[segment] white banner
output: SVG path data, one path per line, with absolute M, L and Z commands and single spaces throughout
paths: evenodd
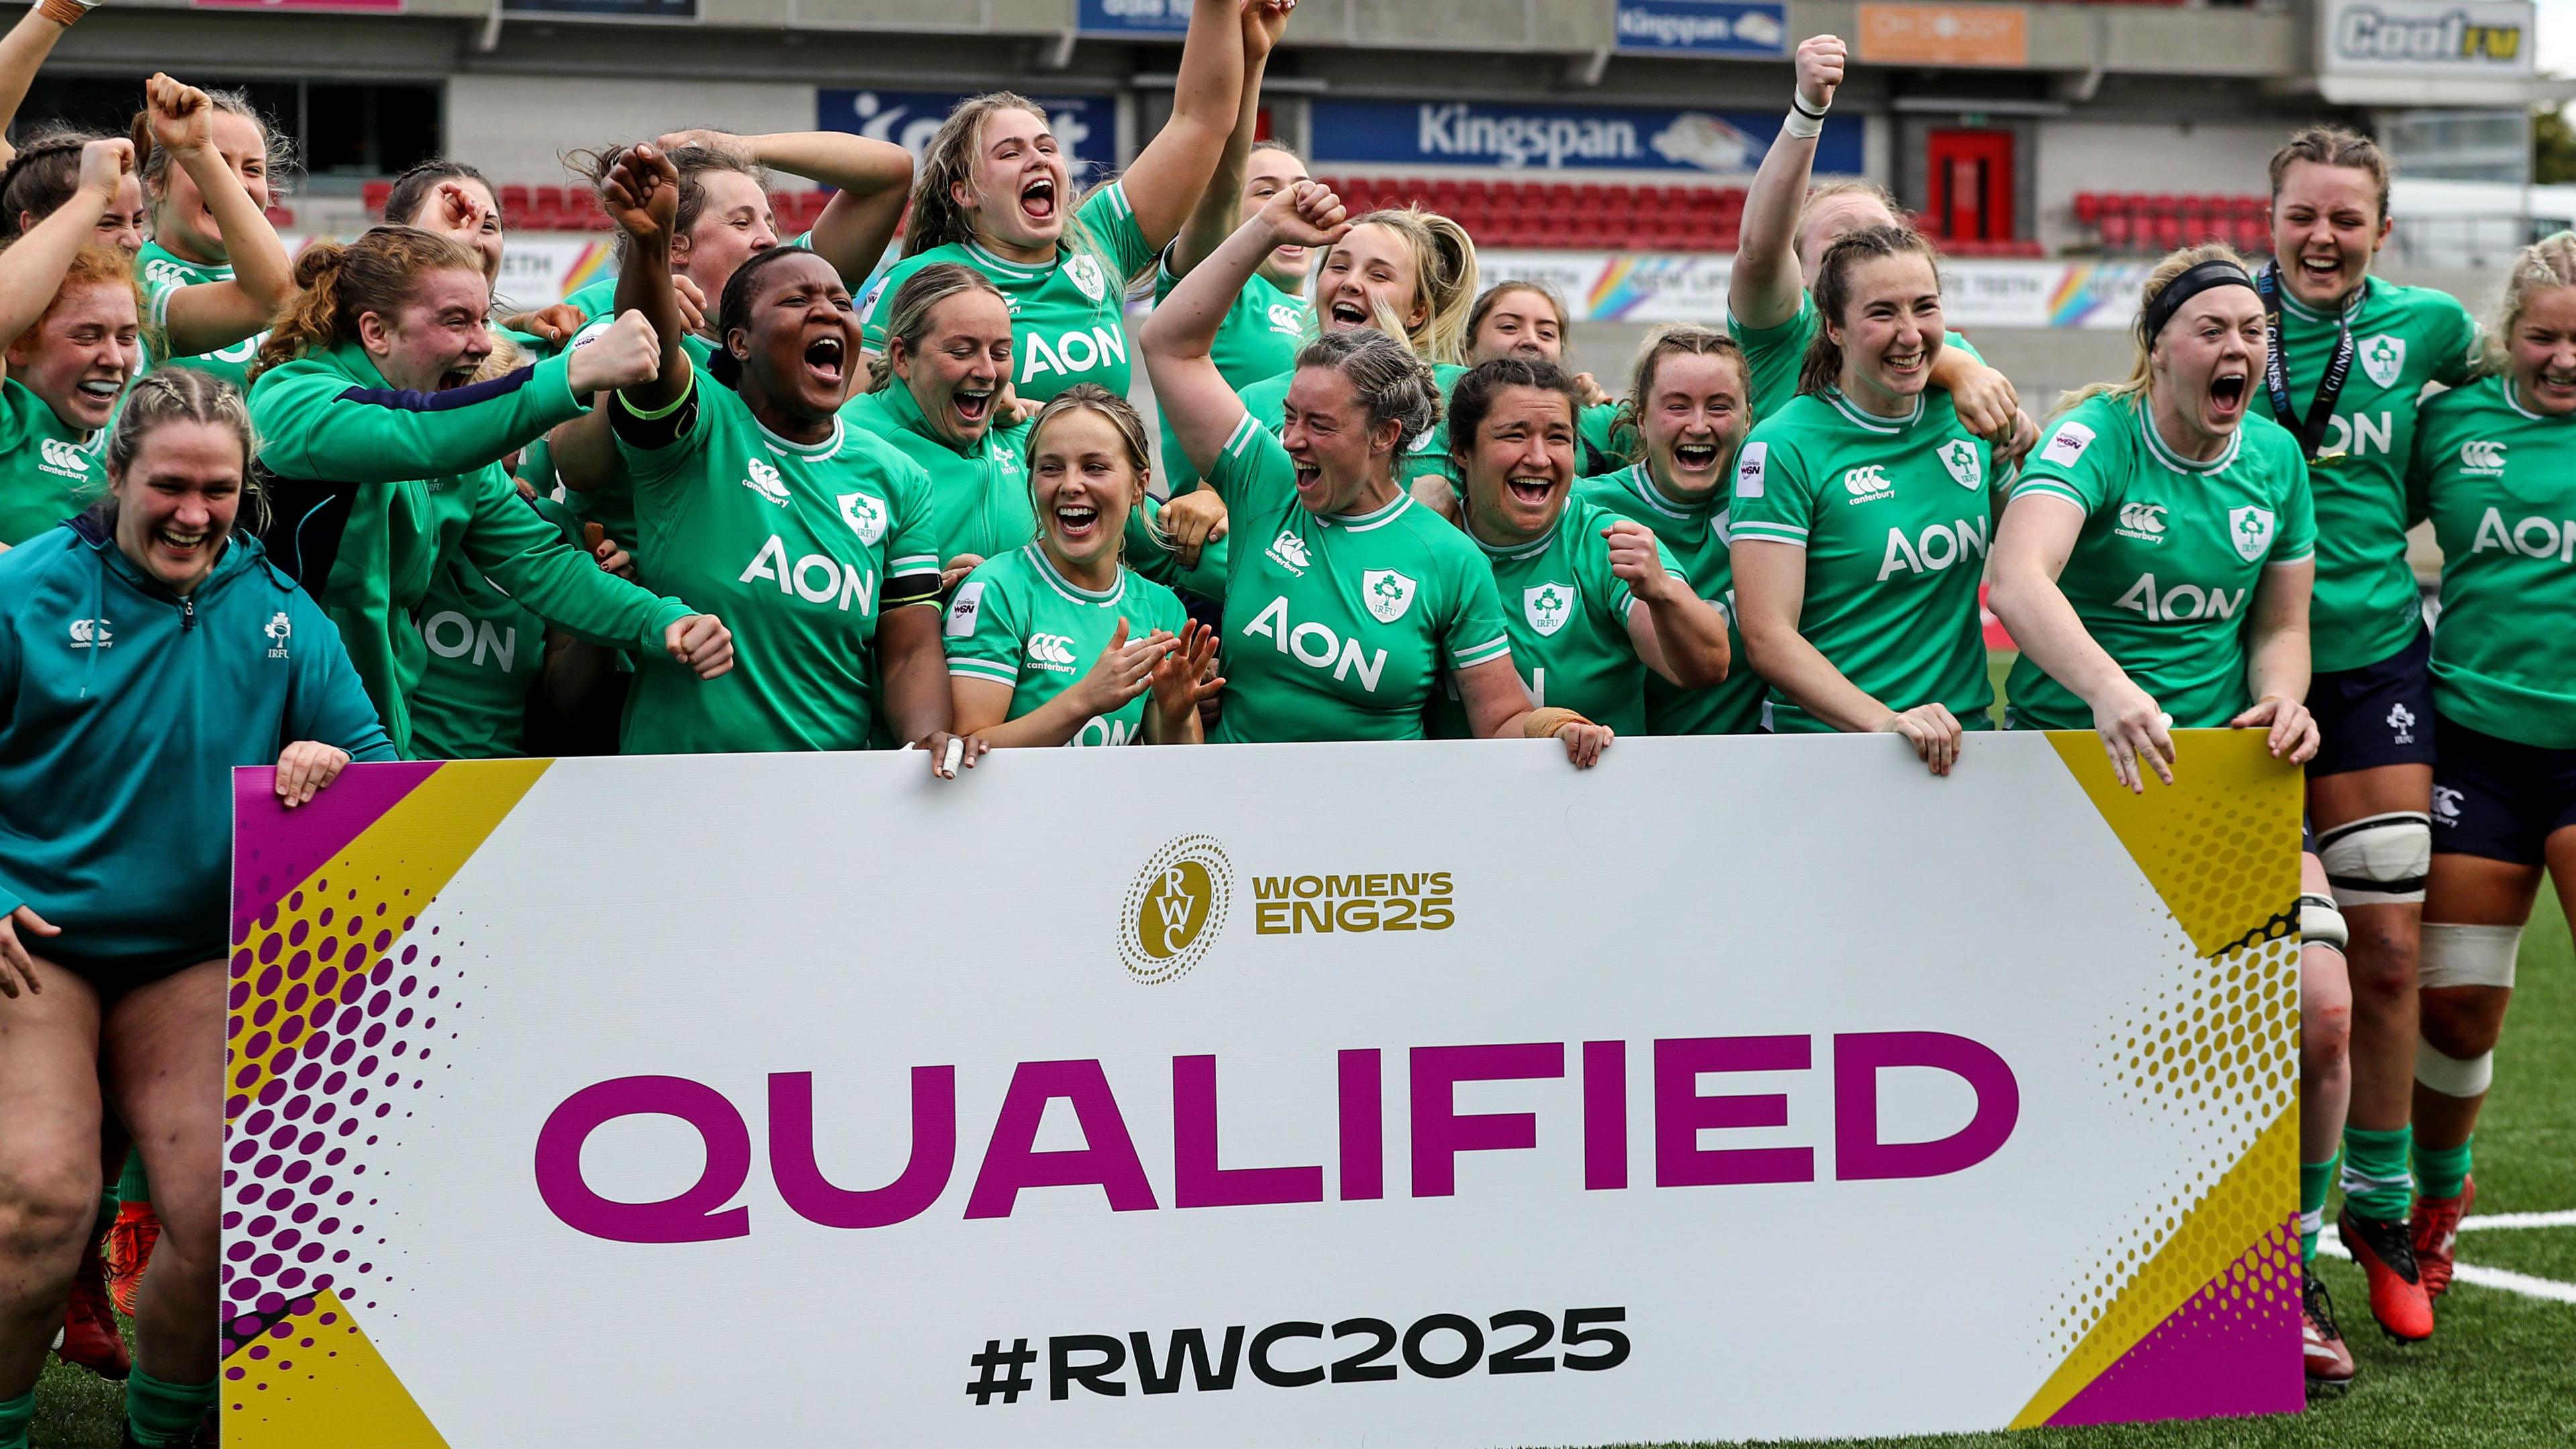
M 1479 273 L 1487 283 L 1515 279 L 1547 280 L 1565 295 L 1576 320 L 1612 320 L 1645 323 L 1678 322 L 1724 327 L 1727 315 L 1726 293 L 1733 262 L 1729 255 L 1479 250 Z M 2134 324 L 2140 291 L 2151 264 L 2126 263 L 1953 260 L 1943 264 L 1945 320 L 1959 329 L 2078 327 L 2123 330 Z
M 756 756 L 361 766 L 291 817 L 241 772 L 226 1205 L 226 1442 L 246 1446 L 868 1442 L 948 1446 L 1491 1445 L 1891 1434 L 2295 1409 L 2302 1403 L 2294 1234 L 2296 777 L 2246 735 L 2187 733 L 2174 789 L 2119 792 L 2091 736 L 1980 736 L 1941 781 L 1892 738 L 1622 740 L 1587 774 L 1546 742 L 1001 752 L 944 786 L 912 755 Z

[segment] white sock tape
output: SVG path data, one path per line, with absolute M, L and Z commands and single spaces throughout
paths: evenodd
M 2514 986 L 2522 926 L 2466 925 L 2426 922 L 2421 929 L 2419 988 L 2477 987 L 2508 988 Z
M 2480 1097 L 2488 1091 L 2493 1081 L 2493 1051 L 2468 1060 L 2452 1058 L 2419 1037 L 2415 1069 L 2415 1080 L 2428 1089 L 2441 1094 L 2464 1099 Z

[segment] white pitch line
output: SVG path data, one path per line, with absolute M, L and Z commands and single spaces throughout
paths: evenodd
M 2455 1261 L 2454 1276 L 2457 1281 L 2547 1300 L 2576 1304 L 2576 1285 L 2502 1269 Z M 2508 1220 L 2518 1217 L 2559 1219 L 2576 1222 L 2576 1213 L 2563 1214 L 2491 1215 L 2483 1221 L 2499 1226 L 2543 1226 L 2549 1224 Z M 2345 1251 L 2335 1227 L 2327 1227 L 2320 1235 L 2319 1252 L 2341 1254 Z M 2462 1226 L 2482 1220 L 2471 1217 Z
M 2475 1215 L 2463 1220 L 2460 1230 L 2544 1228 L 2576 1226 L 2576 1209 L 2547 1212 Z

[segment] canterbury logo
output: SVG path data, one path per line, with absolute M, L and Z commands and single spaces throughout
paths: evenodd
M 2165 530 L 2163 516 L 2165 505 L 2131 503 L 2122 505 L 2119 511 L 2120 526 L 2125 530 L 2151 536 L 2161 536 Z
M 1026 647 L 1026 658 L 1031 664 L 1044 668 L 1071 670 L 1077 662 L 1070 637 L 1057 634 L 1035 634 L 1030 637 Z
M 89 619 L 73 619 L 69 624 L 69 646 L 76 649 L 109 646 L 112 642 L 113 636 L 108 619 L 103 618 Z
M 1883 465 L 1869 465 L 1847 471 L 1843 480 L 1843 487 L 1856 498 L 1867 498 L 1884 494 L 1892 490 L 1892 485 L 1885 475 Z
M 2500 442 L 2480 440 L 2468 442 L 2460 449 L 2460 460 L 2465 470 L 2474 474 L 2494 475 L 2501 474 L 2505 465 L 2506 445 Z
M 79 478 L 86 478 L 89 472 L 85 455 L 77 445 L 61 439 L 43 439 L 40 444 L 41 464 L 46 470 Z

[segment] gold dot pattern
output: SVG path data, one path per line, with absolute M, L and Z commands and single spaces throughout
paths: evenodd
M 2296 1101 L 2298 1039 L 2297 940 L 2287 908 L 2297 895 L 2298 774 L 2242 732 L 2185 733 L 2177 785 L 2132 796 L 2111 778 L 2090 733 L 2051 734 L 2051 742 L 2171 913 L 2178 939 L 2170 978 L 2107 1025 L 2095 1055 L 2101 1081 L 2116 1086 L 2129 1113 L 2185 1134 L 2193 1160 L 2177 1169 L 2158 1200 L 2119 1228 L 2060 1301 L 2034 1350 L 2056 1368 L 2015 1426 L 2043 1424 L 2144 1340 L 2224 1331 L 2295 1307 Z M 2249 1149 L 2243 1142 L 2248 1124 L 2264 1124 Z

